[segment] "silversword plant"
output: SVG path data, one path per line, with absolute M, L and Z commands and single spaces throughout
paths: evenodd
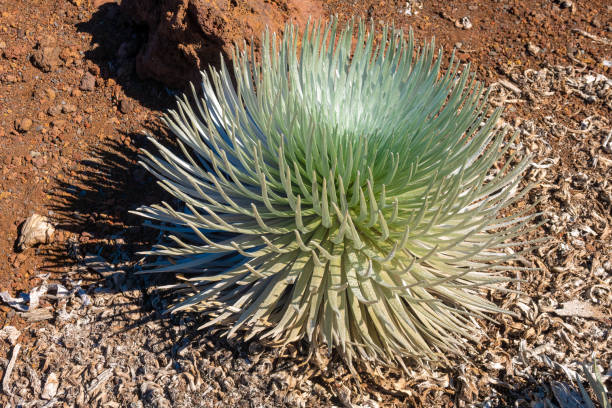
M 441 52 L 436 56 L 433 43 L 416 49 L 412 35 L 387 27 L 379 34 L 360 23 L 355 33 L 351 25 L 340 31 L 336 22 L 309 25 L 300 37 L 295 27 L 288 25 L 281 41 L 266 31 L 259 59 L 252 49 L 235 49 L 232 75 L 225 65 L 203 74 L 203 97 L 180 98 L 177 110 L 168 112 L 164 120 L 178 142 L 173 150 L 150 138 L 158 153 L 144 152 L 142 163 L 181 205 L 160 204 L 136 210 L 167 234 L 169 245 L 157 245 L 148 254 L 158 256 L 145 272 L 178 273 L 185 282 L 170 286 L 185 294 L 172 310 L 199 310 L 211 318 L 204 327 L 224 327 L 227 337 L 256 338 L 278 346 L 305 339 L 314 351 L 322 345 L 339 352 L 352 369 L 354 361 L 404 365 L 407 357 L 422 361 L 461 352 L 479 333 L 477 320 L 502 311 L 482 295 L 485 290 L 499 288 L 515 254 L 511 249 L 534 216 L 528 207 L 511 215 L 501 212 L 527 192 L 519 187 L 520 175 L 529 162 L 512 159 L 505 131 L 495 126 L 501 111 L 491 112 L 483 85 L 451 58 L 448 70 L 441 74 Z

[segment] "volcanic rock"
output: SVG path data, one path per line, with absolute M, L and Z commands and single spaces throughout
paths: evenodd
M 79 87 L 80 90 L 85 91 L 92 91 L 95 87 L 96 79 L 91 73 L 87 72 L 82 78 Z
M 310 16 L 315 20 L 323 15 L 322 4 L 315 0 L 282 0 L 272 1 L 260 0 L 228 2 L 224 0 L 122 0 L 121 5 L 123 13 L 135 22 L 148 28 L 148 39 L 136 56 L 136 72 L 142 78 L 153 78 L 172 88 L 183 88 L 191 81 L 200 81 L 199 71 L 207 68 L 210 64 L 219 65 L 221 54 L 226 59 L 232 55 L 234 44 L 253 41 L 254 47 L 259 48 L 261 35 L 267 26 L 273 31 L 280 32 L 285 23 L 291 21 L 303 26 Z
M 35 50 L 32 55 L 32 62 L 34 66 L 35 66 L 44 72 L 50 72 L 55 70 L 59 66 L 60 62 L 59 56 L 60 52 L 58 47 L 43 45 L 39 45 L 39 48 Z
M 18 132 L 23 133 L 27 132 L 31 127 L 33 123 L 31 119 L 27 118 L 23 118 L 15 121 L 15 128 Z

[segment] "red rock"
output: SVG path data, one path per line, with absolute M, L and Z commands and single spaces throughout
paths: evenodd
M 53 89 L 49 88 L 48 87 L 45 91 L 49 99 L 49 100 L 53 101 L 55 99 L 56 95 L 55 91 Z
M 19 132 L 24 133 L 28 131 L 31 127 L 33 123 L 31 119 L 27 118 L 22 118 L 24 119 L 17 119 L 15 122 L 15 129 Z
M 50 72 L 55 70 L 59 66 L 60 62 L 59 56 L 60 52 L 59 48 L 53 46 L 43 45 L 39 43 L 38 48 L 33 52 L 32 57 L 32 64 L 44 72 Z
M 18 81 L 20 79 L 15 75 L 11 74 L 7 74 L 2 78 L 3 82 L 12 83 L 14 83 Z
M 56 116 L 60 114 L 62 109 L 60 105 L 56 105 L 48 108 L 47 113 L 50 116 Z
M 57 230 L 56 237 L 56 241 L 60 242 L 65 242 L 69 236 L 70 234 L 68 231 L 64 230 Z
M 69 59 L 70 59 L 72 55 L 72 51 L 67 47 L 66 47 L 62 49 L 59 55 L 60 58 L 65 62 Z
M 24 262 L 27 258 L 27 255 L 24 253 L 18 253 L 20 254 L 15 254 L 10 260 L 13 267 L 16 268 L 20 267 Z
M 123 97 L 119 102 L 119 109 L 121 113 L 126 114 L 131 112 L 134 108 L 132 101 L 130 99 Z
M 58 119 L 53 121 L 52 120 L 51 125 L 55 128 L 60 129 L 64 127 L 66 123 L 66 121 L 62 119 Z
M 65 113 L 71 113 L 75 112 L 77 108 L 75 105 L 71 104 L 67 104 L 62 106 L 62 112 Z
M 40 168 L 44 166 L 47 162 L 47 160 L 46 156 L 40 155 L 33 158 L 32 159 L 32 163 L 36 168 Z
M 85 91 L 92 91 L 95 87 L 95 78 L 91 73 L 87 72 L 82 78 L 79 87 L 80 90 Z
M 148 26 L 148 41 L 138 54 L 136 60 L 136 72 L 142 78 L 153 78 L 173 88 L 183 88 L 191 81 L 199 81 L 200 77 L 199 71 L 207 68 L 209 64 L 219 65 L 221 53 L 226 58 L 232 55 L 234 43 L 253 39 L 256 47 L 260 46 L 261 35 L 267 26 L 273 31 L 281 31 L 285 23 L 289 21 L 304 23 L 310 15 L 315 19 L 322 16 L 322 2 L 311 0 L 285 0 L 271 1 L 261 0 L 229 2 L 222 0 L 122 0 L 121 5 L 122 11 L 136 23 Z
M 100 69 L 98 65 L 90 65 L 88 69 L 91 74 L 95 76 L 99 76 L 100 74 Z
M 27 49 L 25 44 L 19 44 L 17 45 L 16 45 L 5 48 L 3 54 L 4 58 L 9 59 L 19 59 L 27 55 L 28 49 Z

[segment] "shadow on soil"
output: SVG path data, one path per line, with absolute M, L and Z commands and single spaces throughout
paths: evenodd
M 140 80 L 136 75 L 135 70 L 136 55 L 146 41 L 147 35 L 146 29 L 133 24 L 127 17 L 122 14 L 119 6 L 115 3 L 108 3 L 101 6 L 92 16 L 90 20 L 75 24 L 79 32 L 91 34 L 91 48 L 85 52 L 85 57 L 99 68 L 101 77 L 105 80 L 112 78 L 118 84 L 125 95 L 137 101 L 142 105 L 152 110 L 165 110 L 173 105 L 173 96 L 175 92 L 156 82 Z
M 90 294 L 97 292 L 132 294 L 135 289 L 139 295 L 122 297 L 132 299 L 130 304 L 113 303 L 113 310 L 130 310 L 121 314 L 111 313 L 104 319 L 127 322 L 119 334 L 144 325 L 152 321 L 159 321 L 167 333 L 159 334 L 160 341 L 173 337 L 173 346 L 163 351 L 175 357 L 177 352 L 193 341 L 202 341 L 203 335 L 195 329 L 198 325 L 198 316 L 186 314 L 169 315 L 163 313 L 175 300 L 172 295 L 155 290 L 157 286 L 175 282 L 174 276 L 170 274 L 137 275 L 138 265 L 134 265 L 134 261 L 143 258 L 137 253 L 149 249 L 161 239 L 156 229 L 142 226 L 142 218 L 128 212 L 142 206 L 166 200 L 172 203 L 171 198 L 156 184 L 156 180 L 138 164 L 138 156 L 134 149 L 126 146 L 125 140 L 129 139 L 132 146 L 150 147 L 142 134 L 123 134 L 123 142 L 108 140 L 93 149 L 79 164 L 80 171 L 72 185 L 56 179 L 57 188 L 52 194 L 52 209 L 57 225 L 55 231 L 72 236 L 68 240 L 45 250 L 45 262 L 50 272 L 55 272 L 58 281 L 62 281 L 67 273 L 70 280 L 80 281 L 83 289 Z M 219 338 L 207 336 L 206 341 L 213 341 L 216 349 L 228 344 Z M 155 128 L 151 127 L 147 130 L 163 138 Z M 141 317 L 134 319 L 131 313 L 136 313 Z M 173 328 L 179 327 L 178 336 Z
M 51 207 L 57 224 L 57 231 L 72 238 L 65 241 L 66 247 L 53 248 L 47 254 L 47 262 L 52 266 L 74 266 L 82 262 L 87 255 L 99 256 L 108 261 L 108 265 L 122 265 L 134 259 L 137 252 L 149 249 L 158 238 L 156 230 L 142 226 L 142 219 L 128 212 L 142 205 L 151 204 L 167 198 L 156 182 L 138 163 L 138 156 L 134 148 L 126 146 L 142 146 L 146 145 L 145 136 L 134 133 L 120 135 L 122 141 L 110 139 L 93 148 L 77 166 L 79 170 L 72 184 L 59 180 L 55 182 L 57 187 L 51 194 L 53 203 Z M 153 128 L 147 130 L 157 133 Z
M 101 6 L 92 16 L 90 20 L 76 24 L 79 32 L 89 33 L 92 37 L 91 43 L 92 48 L 85 52 L 85 57 L 99 68 L 101 77 L 106 80 L 110 78 L 114 79 L 125 95 L 136 100 L 142 105 L 155 110 L 164 110 L 174 106 L 174 95 L 179 94 L 188 89 L 171 89 L 156 81 L 139 79 L 138 61 L 151 48 L 147 43 L 149 33 L 146 25 L 134 23 L 129 15 L 134 10 L 125 10 L 115 3 L 108 3 Z M 199 81 L 198 68 L 193 66 L 193 61 L 188 59 L 172 46 L 166 47 L 162 44 L 156 51 L 159 54 L 167 51 L 168 55 L 159 56 L 157 64 L 164 65 L 167 60 L 176 60 L 177 68 L 172 71 L 185 70 L 184 77 Z M 228 57 L 222 49 L 223 39 L 216 37 L 211 37 L 205 47 L 210 58 L 201 62 L 202 66 L 212 65 L 219 67 L 221 54 L 227 62 Z M 161 12 L 159 9 L 149 13 Z M 159 43 L 164 39 L 157 39 Z M 163 65 L 160 70 L 165 71 Z

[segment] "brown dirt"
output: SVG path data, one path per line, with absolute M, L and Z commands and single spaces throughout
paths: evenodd
M 322 12 L 320 5 L 312 1 L 278 0 L 274 1 L 254 0 L 246 2 L 230 2 L 223 0 L 123 0 L 121 7 L 124 14 L 130 17 L 131 21 L 146 28 L 148 32 L 146 43 L 139 51 L 136 57 L 136 71 L 141 78 L 154 79 L 174 88 L 186 88 L 190 82 L 200 82 L 200 70 L 205 70 L 211 64 L 219 67 L 221 55 L 226 59 L 233 55 L 235 43 L 252 42 L 256 49 L 260 47 L 260 35 L 267 27 L 273 31 L 280 31 L 288 21 L 303 24 L 309 15 L 320 19 Z
M 26 293 L 46 279 L 75 288 L 79 280 L 99 308 L 89 312 L 76 297 L 67 302 L 88 328 L 87 336 L 73 334 L 71 325 L 60 319 L 54 299 L 42 300 L 41 308 L 52 307 L 53 319 L 34 323 L 0 302 L 0 329 L 10 324 L 20 330 L 21 356 L 44 378 L 52 371 L 69 370 L 75 384 L 63 379 L 57 399 L 66 406 L 76 405 L 71 389 L 98 377 L 106 366 L 120 367 L 132 358 L 141 359 L 143 373 L 134 372 L 124 396 L 118 374 L 107 384 L 108 396 L 93 398 L 92 406 L 126 406 L 137 401 L 143 406 L 164 406 L 145 384 L 159 380 L 173 406 L 223 406 L 225 394 L 237 401 L 250 399 L 266 406 L 293 405 L 276 391 L 301 385 L 283 385 L 284 378 L 269 380 L 268 357 L 295 374 L 292 358 L 266 354 L 259 362 L 248 360 L 254 354 L 248 345 L 237 346 L 204 339 L 188 350 L 194 354 L 177 356 L 173 343 L 197 323 L 190 317 L 161 321 L 158 311 L 162 301 L 149 293 L 147 279 L 101 278 L 83 268 L 84 254 L 96 254 L 116 265 L 131 265 L 139 259 L 135 253 L 157 239 L 128 209 L 166 197 L 154 185 L 154 180 L 137 165 L 137 149 L 146 145 L 141 133 L 144 129 L 162 135 L 158 119 L 161 112 L 173 106 L 173 91 L 154 81 L 139 79 L 135 68 L 138 52 L 149 40 L 147 32 L 131 22 L 114 2 L 78 0 L 45 1 L 0 2 L 0 165 L 0 231 L 0 292 Z M 611 97 L 609 88 L 592 101 L 598 90 L 582 87 L 586 74 L 612 76 L 604 60 L 612 61 L 612 9 L 605 1 L 424 2 L 362 1 L 331 0 L 322 6 L 323 13 L 345 20 L 354 15 L 414 30 L 420 41 L 432 37 L 447 51 L 458 45 L 457 58 L 469 63 L 487 85 L 509 80 L 521 90 L 517 95 L 498 85 L 493 96 L 507 107 L 504 120 L 521 131 L 522 148 L 536 154 L 535 162 L 553 167 L 531 170 L 525 177 L 542 183 L 521 206 L 542 196 L 538 209 L 550 220 L 533 233 L 554 238 L 524 260 L 542 271 L 524 274 L 523 296 L 501 296 L 495 300 L 519 312 L 520 318 L 503 318 L 499 327 L 485 323 L 490 337 L 479 346 L 480 359 L 426 376 L 416 369 L 413 378 L 387 373 L 388 381 L 373 380 L 356 385 L 347 380 L 346 373 L 336 362 L 302 373 L 308 406 L 344 404 L 346 399 L 367 406 L 462 406 L 494 396 L 499 407 L 541 400 L 550 393 L 549 383 L 564 377 L 537 358 L 544 352 L 559 363 L 584 359 L 593 351 L 607 370 L 611 366 L 610 341 L 612 197 L 612 152 L 602 145 L 610 130 Z M 15 245 L 21 224 L 33 211 L 50 217 L 58 223 L 54 243 L 17 252 Z M 193 358 L 215 390 L 209 394 L 202 382 L 186 399 L 173 394 L 190 386 L 185 367 L 171 366 L 178 383 L 160 370 L 168 363 L 183 364 Z M 581 299 L 604 311 L 604 318 L 559 317 L 548 310 L 572 299 Z M 242 370 L 244 360 L 253 374 L 263 373 L 257 381 L 216 371 L 215 365 Z M 79 363 L 76 352 L 105 346 L 109 361 L 90 359 Z M 0 365 L 3 371 L 14 347 L 0 339 Z M 45 349 L 50 344 L 66 352 L 70 367 L 57 355 L 47 360 Z M 125 361 L 116 349 L 123 344 L 133 353 Z M 110 342 L 105 335 L 120 326 L 121 336 Z M 159 356 L 153 376 L 144 362 Z M 523 364 L 512 359 L 520 352 L 534 367 Z M 461 28 L 457 22 L 468 16 L 473 28 Z M 103 367 L 79 372 L 76 367 L 99 364 Z M 27 378 L 27 369 L 18 360 L 18 374 Z M 19 397 L 1 396 L 2 405 Z M 573 66 L 575 71 L 561 69 L 556 66 Z M 137 319 L 119 317 L 136 313 Z M 118 320 L 105 325 L 111 315 Z M 584 80 L 574 88 L 571 81 Z M 530 351 L 521 350 L 523 340 Z M 404 13 L 409 4 L 413 15 Z

